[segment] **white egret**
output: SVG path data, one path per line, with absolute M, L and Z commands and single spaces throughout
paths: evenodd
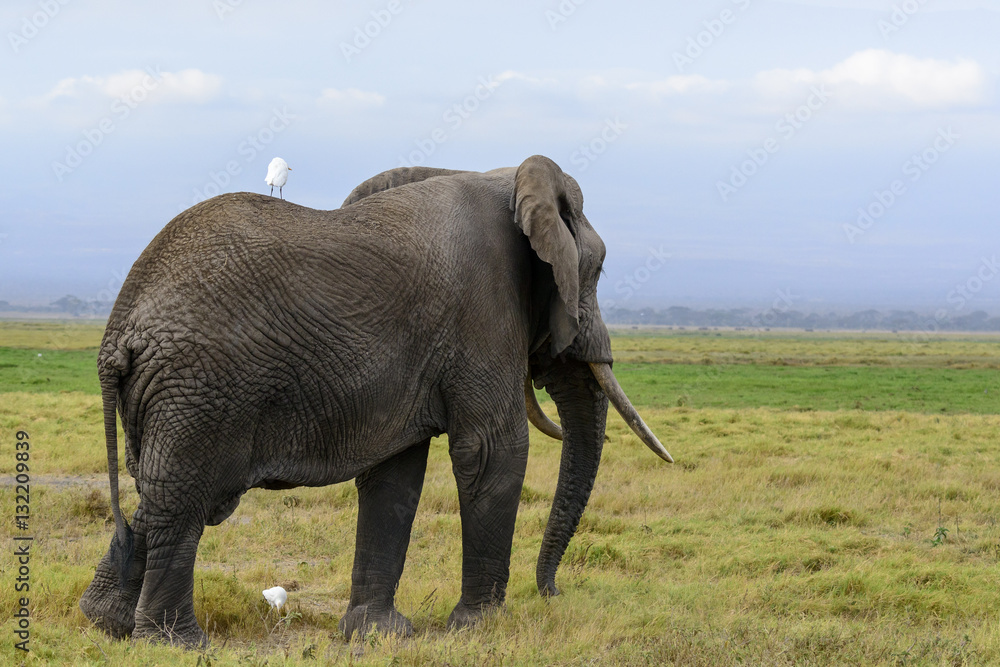
M 291 169 L 285 160 L 279 157 L 275 157 L 269 164 L 265 183 L 271 187 L 270 195 L 273 196 L 273 187 L 279 187 L 279 195 L 283 200 L 282 189 L 284 184 L 286 184 L 288 177 L 288 173 Z
M 287 593 L 285 589 L 280 586 L 276 586 L 269 589 L 261 591 L 264 597 L 271 607 L 279 611 L 282 606 L 287 602 Z

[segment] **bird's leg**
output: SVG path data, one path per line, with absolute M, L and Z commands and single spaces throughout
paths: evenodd
M 270 194 L 269 196 L 273 197 L 273 184 L 271 187 Z
M 279 196 L 283 201 L 283 186 L 279 186 Z

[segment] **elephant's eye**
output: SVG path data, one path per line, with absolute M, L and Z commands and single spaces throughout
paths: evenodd
M 570 202 L 564 197 L 560 197 L 558 202 L 559 214 L 563 222 L 572 234 L 575 239 L 576 236 L 576 231 L 575 226 L 573 223 L 574 219 Z
M 575 231 L 574 226 L 572 223 L 572 215 L 567 211 L 563 210 L 559 212 L 562 220 L 571 233 L 575 237 Z

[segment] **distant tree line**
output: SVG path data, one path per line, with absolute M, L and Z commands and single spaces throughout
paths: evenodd
M 1000 317 L 992 317 L 984 311 L 976 311 L 961 315 L 951 315 L 939 319 L 934 316 L 913 311 L 892 310 L 885 312 L 870 309 L 849 314 L 837 313 L 805 313 L 795 310 L 772 309 L 764 310 L 743 308 L 699 310 L 675 306 L 659 310 L 650 308 L 634 310 L 614 308 L 602 313 L 605 323 L 627 325 L 657 325 L 683 327 L 780 328 L 854 330 L 917 331 L 921 332 L 940 331 L 1000 331 Z
M 43 314 L 50 314 L 56 316 L 91 317 L 89 318 L 107 317 L 111 313 L 114 301 L 83 300 L 73 295 L 67 295 L 56 301 L 51 302 L 48 306 L 24 306 L 12 304 L 7 301 L 0 301 L 0 312 Z
M 984 310 L 937 319 L 933 316 L 912 311 L 892 310 L 884 312 L 871 309 L 847 314 L 830 312 L 826 314 L 804 313 L 796 310 L 774 308 L 766 310 L 744 308 L 699 310 L 686 307 L 674 306 L 663 309 L 635 309 L 612 308 L 601 312 L 606 323 L 622 325 L 656 325 L 682 327 L 715 327 L 764 329 L 773 327 L 821 330 L 873 330 L 921 332 L 938 331 L 965 331 L 1000 332 L 1000 317 L 992 317 Z M 44 306 L 21 306 L 0 300 L 0 312 L 47 314 L 63 316 L 98 318 L 108 316 L 113 306 L 113 301 L 83 300 L 71 294 Z

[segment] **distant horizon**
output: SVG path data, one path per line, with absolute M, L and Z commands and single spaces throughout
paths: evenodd
M 617 305 L 613 299 L 599 298 L 599 304 L 605 316 L 616 311 L 653 311 L 662 313 L 670 309 L 689 309 L 696 312 L 729 311 L 743 310 L 756 313 L 774 310 L 781 312 L 797 312 L 806 315 L 823 315 L 832 314 L 843 316 L 873 311 L 888 315 L 892 313 L 912 313 L 922 316 L 935 316 L 943 309 L 935 307 L 934 302 L 922 304 L 822 303 L 802 303 L 775 301 L 769 302 L 718 302 L 708 301 L 698 302 L 682 300 L 655 302 L 639 302 Z M 71 292 L 61 294 L 56 298 L 27 301 L 17 301 L 0 295 L 0 319 L 6 313 L 56 312 L 66 314 L 70 312 L 50 310 L 58 301 L 67 297 L 80 299 L 81 303 L 100 304 L 110 307 L 118 295 L 106 301 L 83 299 Z M 986 313 L 990 318 L 1000 316 L 1000 303 L 983 300 L 978 304 L 974 304 L 960 313 L 964 316 L 979 312 Z

